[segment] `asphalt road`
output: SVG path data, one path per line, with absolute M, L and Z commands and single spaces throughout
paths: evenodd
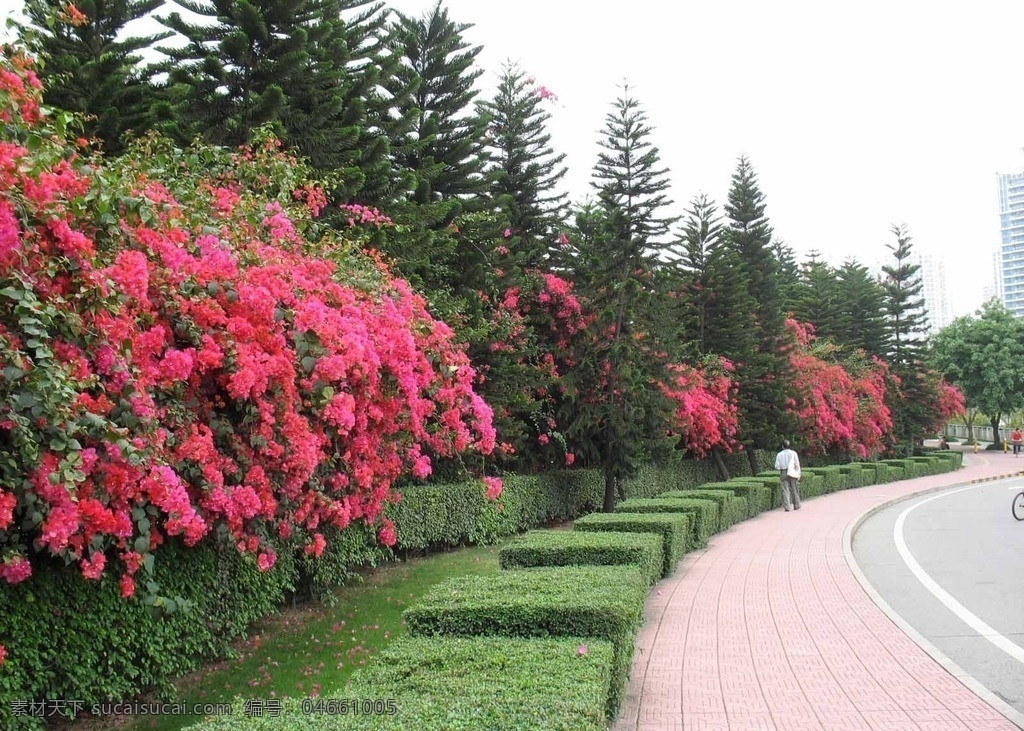
M 1015 521 L 1010 512 L 1011 498 L 1024 488 L 1024 480 L 1013 479 L 949 489 L 904 500 L 865 519 L 853 536 L 854 558 L 874 590 L 907 624 L 956 666 L 950 669 L 973 680 L 1021 714 L 1024 720 L 1024 522 Z

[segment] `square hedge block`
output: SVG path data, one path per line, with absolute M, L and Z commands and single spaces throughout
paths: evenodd
M 573 529 L 577 531 L 658 533 L 663 539 L 663 575 L 667 576 L 674 572 L 682 556 L 691 548 L 692 522 L 688 513 L 593 513 L 574 521 Z
M 548 566 L 593 565 L 632 565 L 638 567 L 649 583 L 654 584 L 662 575 L 664 563 L 663 537 L 660 533 L 570 531 L 560 530 L 533 530 L 518 538 L 514 539 L 501 548 L 499 554 L 499 563 L 502 569 L 515 569 Z

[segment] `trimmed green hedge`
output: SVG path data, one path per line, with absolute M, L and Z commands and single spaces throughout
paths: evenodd
M 812 474 L 821 478 L 821 486 L 822 494 L 828 494 L 836 492 L 846 488 L 848 483 L 839 465 L 828 465 L 830 466 L 806 467 L 802 469 L 802 484 L 807 475 Z
M 753 481 L 759 481 L 769 492 L 769 509 L 777 508 L 782 506 L 781 495 L 781 485 L 779 471 L 774 470 L 759 473 L 756 477 L 744 478 Z
M 860 465 L 862 470 L 872 476 L 866 480 L 866 484 L 884 484 L 890 481 L 889 476 L 889 466 L 881 462 L 857 462 L 852 464 Z
M 278 551 L 278 565 L 269 573 L 259 573 L 249 559 L 229 550 L 222 553 L 209 546 L 183 550 L 172 541 L 157 551 L 157 577 L 163 596 L 180 597 L 194 610 L 155 615 L 137 601 L 123 601 L 115 580 L 86 581 L 76 571 L 54 564 L 41 567 L 29 581 L 7 587 L 0 594 L 0 638 L 7 638 L 8 659 L 0 676 L 0 728 L 39 728 L 38 718 L 11 716 L 11 701 L 71 698 L 89 702 L 129 698 L 146 687 L 164 688 L 170 678 L 195 668 L 204 659 L 221 655 L 231 640 L 243 634 L 252 623 L 273 613 L 294 589 L 314 591 L 346 581 L 357 567 L 388 561 L 393 556 L 377 544 L 373 531 L 349 529 L 330 539 L 326 554 L 318 560 L 304 558 L 285 548 Z M 503 497 L 497 502 L 487 500 L 480 482 L 406 487 L 403 502 L 387 507 L 386 515 L 396 522 L 399 552 L 420 552 L 474 543 L 488 543 L 539 525 L 568 521 L 601 507 L 605 482 L 600 470 L 582 469 L 530 476 L 506 475 Z M 657 495 L 715 501 L 719 507 L 718 526 L 727 527 L 758 510 L 733 494 L 741 483 L 757 483 L 770 489 L 770 505 L 778 506 L 778 473 L 769 469 L 774 455 L 758 453 L 758 462 L 765 470 L 750 478 L 746 454 L 722 455 L 734 479 L 726 483 L 729 494 L 707 489 L 718 477 L 712 462 L 679 459 L 662 468 L 645 467 L 625 485 L 626 496 Z M 928 450 L 910 459 L 836 465 L 846 485 L 860 486 L 961 468 L 964 453 L 952 450 Z M 698 545 L 703 531 L 698 518 L 676 531 L 651 514 L 635 516 L 646 525 L 597 525 L 601 520 L 622 521 L 622 513 L 602 518 L 584 519 L 578 529 L 653 532 L 671 537 L 663 542 L 662 571 L 673 571 L 694 534 Z M 808 499 L 830 488 L 828 468 L 807 468 L 801 494 Z M 88 612 L 66 611 L 70 607 L 89 607 Z
M 668 490 L 694 489 L 703 484 L 722 480 L 712 459 L 697 460 L 679 457 L 671 460 L 664 468 L 651 465 L 642 465 L 635 476 L 624 483 L 624 493 L 627 498 L 655 497 Z M 746 452 L 722 453 L 721 458 L 731 479 L 750 475 L 749 461 Z M 775 454 L 756 449 L 755 454 L 759 466 L 764 467 L 771 466 Z
M 948 450 L 937 450 L 933 453 L 937 458 L 952 460 L 955 466 L 954 469 L 962 467 L 964 454 L 960 451 Z
M 675 499 L 682 498 L 689 499 L 712 500 L 718 504 L 719 510 L 719 524 L 716 532 L 724 531 L 733 525 L 747 518 L 748 512 L 746 499 L 736 495 L 734 490 L 697 488 L 690 490 L 679 490 L 666 492 L 660 497 Z
M 661 535 L 650 533 L 597 532 L 553 530 L 533 530 L 503 546 L 499 553 L 499 564 L 503 570 L 544 566 L 589 565 L 635 565 L 651 585 L 662 576 L 664 561 L 663 539 Z
M 166 689 L 171 678 L 195 669 L 205 660 L 224 655 L 230 641 L 243 635 L 250 624 L 276 612 L 295 582 L 296 568 L 291 551 L 280 550 L 276 566 L 268 572 L 259 571 L 253 557 L 241 555 L 233 546 L 220 551 L 207 543 L 187 549 L 171 538 L 156 552 L 155 577 L 163 595 L 180 601 L 174 612 L 154 610 L 139 600 L 122 599 L 117 579 L 85 580 L 77 569 L 50 564 L 31 580 L 14 585 L 5 584 L 0 592 L 0 638 L 5 638 L 9 656 L 0 671 L 0 729 L 39 728 L 41 718 L 13 715 L 11 702 L 62 698 L 82 701 L 85 706 L 114 699 L 128 699 L 150 687 Z
M 859 488 L 872 483 L 867 480 L 873 479 L 873 473 L 863 469 L 862 465 L 855 463 L 850 463 L 838 466 L 840 470 L 846 477 L 846 481 L 849 488 Z
M 600 508 L 603 502 L 604 480 L 601 470 L 586 469 L 552 472 L 529 476 L 511 475 L 503 477 L 504 489 L 498 501 L 489 500 L 481 483 L 471 482 L 408 486 L 401 490 L 403 500 L 387 507 L 385 513 L 395 524 L 398 539 L 395 549 L 404 552 L 421 552 L 471 544 L 488 544 L 535 526 L 566 521 Z
M 931 475 L 938 474 L 949 471 L 949 462 L 931 455 L 925 456 L 915 456 L 911 458 L 914 462 L 918 464 L 924 475 Z
M 574 566 L 505 571 L 489 576 L 455 577 L 436 586 L 415 605 L 403 612 L 403 618 L 412 635 L 487 635 L 521 637 L 594 637 L 610 641 L 614 647 L 612 682 L 608 700 L 609 717 L 613 717 L 620 704 L 633 653 L 634 636 L 642 621 L 643 609 L 649 585 L 639 569 L 633 566 Z
M 800 493 L 802 499 L 806 499 L 821 496 L 825 494 L 825 482 L 822 476 L 816 472 L 812 470 L 817 468 L 803 468 L 800 483 Z M 781 484 L 780 486 L 780 497 L 781 495 Z
M 676 512 L 690 514 L 693 533 L 690 547 L 702 548 L 707 546 L 710 535 L 716 531 L 719 524 L 717 503 L 710 500 L 675 498 L 642 498 L 628 499 L 616 505 L 615 513 L 655 513 Z
M 909 460 L 899 459 L 888 459 L 881 461 L 888 467 L 889 473 L 889 482 L 906 479 L 910 479 L 916 476 L 916 469 Z M 911 465 L 908 470 L 908 464 Z
M 691 548 L 690 541 L 692 532 L 690 515 L 683 513 L 593 513 L 575 521 L 573 526 L 575 531 L 596 531 L 657 533 L 663 537 L 663 575 L 667 576 L 673 573 L 680 559 Z
M 755 517 L 769 508 L 771 499 L 771 491 L 761 481 L 752 477 L 735 478 L 725 482 L 716 482 L 703 485 L 698 489 L 730 490 L 738 496 L 747 499 L 747 513 L 745 517 Z
M 193 731 L 473 731 L 605 731 L 607 699 L 609 695 L 614 651 L 611 642 L 590 638 L 562 638 L 532 639 L 484 637 L 445 637 L 427 638 L 401 637 L 382 650 L 367 667 L 355 673 L 344 689 L 306 700 L 284 699 L 281 714 L 257 716 L 240 715 L 246 699 L 234 700 L 235 715 L 211 719 L 189 728 Z M 375 713 L 351 712 L 352 699 L 372 701 Z M 348 713 L 339 712 L 343 702 Z

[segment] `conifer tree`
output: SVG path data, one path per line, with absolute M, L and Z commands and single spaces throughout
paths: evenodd
M 788 356 L 782 349 L 785 327 L 785 313 L 780 281 L 782 270 L 773 240 L 773 232 L 765 213 L 766 203 L 750 161 L 745 156 L 740 158 L 734 174 L 725 210 L 729 225 L 724 234 L 726 243 L 735 256 L 754 303 L 751 310 L 734 310 L 731 314 L 749 328 L 752 342 L 744 340 L 737 351 L 723 353 L 737 364 L 740 384 L 739 397 L 740 425 L 752 472 L 759 471 L 754 449 L 775 449 L 792 426 L 784 408 L 789 378 Z
M 927 323 L 922 292 L 923 288 L 918 265 L 911 262 L 912 245 L 910 237 L 905 227 L 895 225 L 890 229 L 896 241 L 888 246 L 893 255 L 890 264 L 882 267 L 885 278 L 882 284 L 886 295 L 886 312 L 888 320 L 887 357 L 892 373 L 896 377 L 887 392 L 887 401 L 893 417 L 894 452 L 902 456 L 909 456 L 915 447 L 925 436 L 924 429 L 931 416 L 930 400 L 932 395 L 925 378 L 923 359 Z
M 268 124 L 285 144 L 296 149 L 316 170 L 329 174 L 336 187 L 331 193 L 336 202 L 377 202 L 393 186 L 387 139 L 379 124 L 396 116 L 387 111 L 390 102 L 377 91 L 383 75 L 394 67 L 394 60 L 387 57 L 380 34 L 385 30 L 383 3 L 368 0 L 174 0 L 178 5 L 206 19 L 192 23 L 175 11 L 160 20 L 188 42 L 184 45 L 160 49 L 169 59 L 160 67 L 169 73 L 163 129 L 185 143 L 197 134 L 213 143 L 233 146 L 247 143 L 255 129 Z
M 650 134 L 646 116 L 627 86 L 607 117 L 592 183 L 598 194 L 598 204 L 577 217 L 580 225 L 575 264 L 578 284 L 595 310 L 594 337 L 586 342 L 575 359 L 579 365 L 566 381 L 572 400 L 572 414 L 566 430 L 590 461 L 601 466 L 605 475 L 604 509 L 612 510 L 623 479 L 633 473 L 639 460 L 663 457 L 672 446 L 665 437 L 674 411 L 657 383 L 668 383 L 666 352 L 671 345 L 659 330 L 658 316 L 667 306 L 664 294 L 654 286 L 659 253 L 667 248 L 666 238 L 675 219 L 666 216 L 668 178 Z
M 412 135 L 418 144 L 405 146 L 400 161 L 401 165 L 415 173 L 416 177 L 412 200 L 421 205 L 443 200 L 449 203 L 450 216 L 443 217 L 437 222 L 444 227 L 470 202 L 487 191 L 488 181 L 484 174 L 485 159 L 483 151 L 486 120 L 475 112 L 474 101 L 478 92 L 474 84 L 484 70 L 473 67 L 482 47 L 469 45 L 462 36 L 472 25 L 455 23 L 439 0 L 435 6 L 418 19 L 398 13 L 392 27 L 392 41 L 405 62 L 397 72 L 397 80 L 414 89 L 411 98 L 401 112 L 410 114 L 416 120 Z
M 140 52 L 167 37 L 170 33 L 159 33 L 142 36 L 125 36 L 126 26 L 133 21 L 143 18 L 162 5 L 162 0 L 79 0 L 72 6 L 58 0 L 26 0 L 23 8 L 29 23 L 19 26 L 21 39 L 41 61 L 41 77 L 45 85 L 43 101 L 50 106 L 84 115 L 84 134 L 99 139 L 108 154 L 119 154 L 124 148 L 127 132 L 139 136 L 152 126 L 151 109 L 154 102 L 153 91 L 146 72 L 142 70 Z
M 411 127 L 412 121 L 397 113 L 398 108 L 407 103 L 412 89 L 390 83 L 390 91 L 383 91 L 384 81 L 393 79 L 401 58 L 389 45 L 389 28 L 384 3 L 377 0 L 337 0 L 337 10 L 324 7 L 324 13 L 340 13 L 339 24 L 329 15 L 336 31 L 309 45 L 311 73 L 305 84 L 293 88 L 282 121 L 293 144 L 308 158 L 315 169 L 332 173 L 332 177 L 343 182 L 344 188 L 334 193 L 338 202 L 356 202 L 366 205 L 386 207 L 398 195 L 403 182 L 401 173 L 393 168 L 389 140 Z
M 485 119 L 477 113 L 475 80 L 484 72 L 473 65 L 482 47 L 468 44 L 462 34 L 473 26 L 454 22 L 440 1 L 418 19 L 395 12 L 390 28 L 390 42 L 401 61 L 386 89 L 398 86 L 412 91 L 397 113 L 413 122 L 408 130 L 392 138 L 393 158 L 398 170 L 406 174 L 409 186 L 391 210 L 398 228 L 381 247 L 396 260 L 399 271 L 425 293 L 440 318 L 463 316 L 467 293 L 483 289 L 490 256 L 507 225 L 503 217 L 487 210 L 489 181 L 485 171 Z
M 778 284 L 783 316 L 787 317 L 792 313 L 793 307 L 801 282 L 801 274 L 794 250 L 789 246 L 779 239 L 774 239 L 773 244 L 776 258 L 779 264 L 779 271 Z
M 480 105 L 482 114 L 489 122 L 487 137 L 494 174 L 491 184 L 491 197 L 502 205 L 511 235 L 510 245 L 515 245 L 521 254 L 520 265 L 527 268 L 540 266 L 547 259 L 550 248 L 557 244 L 566 213 L 567 194 L 558 188 L 567 171 L 563 163 L 566 154 L 554 154 L 546 124 L 551 115 L 541 106 L 555 97 L 550 90 L 538 85 L 515 64 L 509 64 L 503 69 L 494 98 Z
M 838 343 L 835 336 L 840 328 L 841 308 L 838 292 L 838 278 L 835 270 L 820 258 L 819 252 L 812 251 L 802 266 L 799 283 L 792 296 L 789 307 L 795 319 L 800 322 L 812 325 L 818 338 L 829 338 Z
M 179 102 L 171 114 L 180 122 L 185 143 L 196 134 L 215 144 L 233 146 L 246 144 L 255 128 L 270 124 L 279 136 L 286 136 L 282 119 L 292 90 L 304 84 L 311 74 L 310 43 L 312 30 L 314 42 L 331 49 L 340 30 L 330 13 L 338 8 L 332 0 L 300 0 L 286 3 L 279 0 L 175 0 L 176 4 L 203 19 L 190 23 L 177 10 L 159 20 L 187 41 L 184 46 L 169 46 L 159 49 L 170 58 L 161 68 L 169 73 L 169 83 L 179 91 Z
M 898 368 L 905 368 L 919 359 L 923 350 L 927 323 L 923 294 L 923 283 L 920 276 L 920 265 L 912 263 L 912 240 L 905 227 L 893 225 L 891 231 L 896 240 L 887 247 L 892 253 L 891 263 L 881 268 L 884 275 L 883 286 L 886 296 L 886 311 L 888 316 L 889 334 L 887 355 L 891 364 Z
M 691 352 L 687 354 L 694 359 L 708 353 L 708 315 L 712 293 L 712 270 L 709 261 L 713 256 L 713 251 L 720 243 L 722 224 L 715 205 L 706 194 L 700 194 L 691 200 L 684 222 L 680 257 L 677 264 L 678 282 L 676 289 L 680 301 L 679 328 L 679 337 L 683 347 Z
M 835 331 L 829 334 L 849 349 L 862 349 L 871 356 L 884 357 L 888 337 L 885 310 L 885 291 L 865 266 L 853 261 L 847 261 L 837 271 L 837 294 L 840 312 Z
M 683 227 L 682 251 L 678 264 L 680 287 L 679 340 L 688 362 L 695 363 L 708 354 L 736 357 L 744 342 L 750 341 L 751 330 L 742 319 L 735 317 L 735 312 L 751 311 L 754 305 L 736 255 L 725 243 L 724 234 L 725 228 L 716 206 L 706 195 L 702 194 L 691 201 Z

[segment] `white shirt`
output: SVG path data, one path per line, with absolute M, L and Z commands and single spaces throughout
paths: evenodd
M 791 449 L 784 449 L 777 454 L 775 462 L 775 469 L 780 470 L 788 470 L 790 463 L 794 461 L 799 467 L 799 459 L 797 453 Z

